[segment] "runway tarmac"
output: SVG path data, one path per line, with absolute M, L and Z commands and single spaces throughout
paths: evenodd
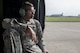
M 45 47 L 49 52 L 50 53 L 80 53 L 80 22 L 46 22 L 45 24 L 44 37 L 43 35 L 44 39 L 44 43 L 46 44 Z

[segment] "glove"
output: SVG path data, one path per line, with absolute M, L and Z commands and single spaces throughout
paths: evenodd
M 26 31 L 24 32 L 31 37 L 32 41 L 35 41 L 36 43 L 36 35 L 32 28 L 31 27 L 27 27 Z

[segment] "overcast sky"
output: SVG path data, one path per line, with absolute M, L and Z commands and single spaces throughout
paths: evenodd
M 78 16 L 76 15 L 80 14 L 80 0 L 45 0 L 46 8 L 46 15 L 59 14 L 63 13 L 63 15 L 68 16 Z

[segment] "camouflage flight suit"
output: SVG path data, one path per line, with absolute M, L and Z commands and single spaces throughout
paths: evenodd
M 20 39 L 20 34 L 14 29 L 9 29 L 5 30 L 5 32 L 3 34 L 4 46 L 4 53 L 22 53 L 22 47 Z
M 9 27 L 6 28 L 12 28 L 10 29 L 11 31 L 8 32 L 13 32 L 13 31 L 16 32 L 16 34 L 15 33 L 13 35 L 15 34 L 16 35 L 18 36 L 19 35 L 19 37 L 17 37 L 18 38 L 18 42 L 15 42 L 15 45 L 17 43 L 17 44 L 20 43 L 18 48 L 20 48 L 19 50 L 23 50 L 23 53 L 42 53 L 44 51 L 44 45 L 43 45 L 42 35 L 44 35 L 42 34 L 42 29 L 40 23 L 37 20 L 34 19 L 30 19 L 30 21 L 27 24 L 29 27 L 31 27 L 34 31 L 36 33 L 37 41 L 36 42 L 32 41 L 32 40 L 30 36 L 28 36 L 29 35 L 24 32 L 25 29 L 27 29 L 25 28 L 26 27 L 26 25 L 23 25 L 27 23 L 23 20 L 20 21 L 24 24 L 20 25 L 21 23 L 20 24 L 15 24 L 13 21 L 12 24 L 8 24 L 8 25 L 11 25 Z M 4 35 L 3 36 L 5 36 L 5 34 L 3 33 Z M 13 52 L 15 49 L 13 49 Z M 16 36 L 14 36 L 16 38 Z M 18 51 L 17 53 L 19 53 Z M 13 45 L 14 43 L 13 44 L 11 43 Z M 22 45 L 21 45 L 22 42 Z M 22 51 L 19 51 L 22 52 Z M 3 26 L 5 28 L 5 27 Z M 22 39 L 20 40 L 20 39 Z M 12 19 L 13 20 L 13 19 Z M 10 22 L 11 22 L 11 21 Z M 13 25 L 12 24 L 13 24 Z M 11 29 L 12 29 L 12 30 Z M 7 33 L 7 32 L 6 32 Z M 4 38 L 3 38 L 4 39 Z M 10 40 L 11 40 L 11 39 Z M 15 40 L 16 41 L 16 40 Z M 6 41 L 5 41 L 6 42 Z M 8 42 L 8 41 L 7 42 Z M 7 46 L 7 45 L 6 46 Z M 15 46 L 14 47 L 15 47 Z M 16 46 L 17 47 L 17 46 Z M 22 49 L 21 49 L 22 48 Z
M 10 25 L 11 19 L 7 18 L 2 21 L 2 25 L 5 30 L 3 34 L 1 35 L 3 35 L 4 45 L 4 53 L 22 53 L 22 46 L 20 38 L 20 34 L 19 33 L 16 29 L 12 28 L 11 23 Z

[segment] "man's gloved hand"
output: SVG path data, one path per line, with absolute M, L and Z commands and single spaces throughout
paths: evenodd
M 27 27 L 26 31 L 24 32 L 27 34 L 31 37 L 32 41 L 36 41 L 36 35 L 32 28 L 31 27 Z
M 46 50 L 44 50 L 43 53 L 48 53 L 48 51 Z

